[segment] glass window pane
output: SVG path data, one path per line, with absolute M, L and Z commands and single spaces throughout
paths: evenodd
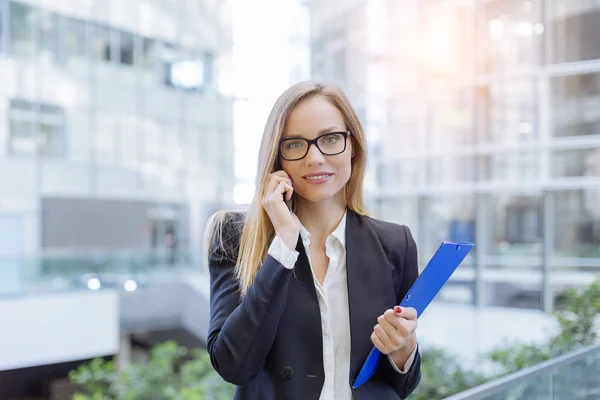
M 570 62 L 600 59 L 600 49 L 597 38 L 600 37 L 600 3 L 596 1 L 582 0 L 552 0 L 553 32 L 552 44 L 553 43 L 554 62 Z
M 53 124 L 42 123 L 40 124 L 39 139 L 39 144 L 40 154 L 45 157 L 59 157 L 63 155 L 62 126 Z
M 36 146 L 34 138 L 34 130 L 35 128 L 33 120 L 15 120 L 11 120 L 9 125 L 10 133 L 10 138 L 8 148 L 9 155 L 33 155 L 35 152 Z
M 482 264 L 484 285 L 481 302 L 485 305 L 526 308 L 540 308 L 542 304 L 541 300 L 542 276 L 542 202 L 540 196 L 515 193 L 500 193 L 481 195 L 477 204 L 478 210 L 477 230 L 482 233 L 477 245 L 483 256 L 477 261 Z
M 442 241 L 446 240 L 475 242 L 475 195 L 471 194 L 469 195 L 449 195 L 441 197 L 430 197 L 425 200 L 425 212 L 422 214 L 428 216 L 421 221 L 424 223 L 424 234 L 420 236 L 425 239 L 425 243 L 421 243 L 424 253 L 432 255 Z
M 12 99 L 10 102 L 10 106 L 11 110 L 20 111 L 33 112 L 34 110 L 34 104 L 30 102 L 22 100 L 16 99 Z
M 142 53 L 140 66 L 146 69 L 150 69 L 154 68 L 156 57 L 157 46 L 155 41 L 151 39 L 147 38 L 142 38 Z
M 93 33 L 91 51 L 92 49 L 92 56 L 95 61 L 111 61 L 111 47 L 110 32 L 109 28 L 101 26 L 96 26 Z
M 480 55 L 478 62 L 478 72 L 485 74 L 494 73 L 512 69 L 517 69 L 534 65 L 538 63 L 540 51 L 543 45 L 543 37 L 544 27 L 540 18 L 541 0 L 490 0 L 482 3 L 482 18 L 479 22 L 480 37 L 479 41 Z
M 134 51 L 134 36 L 130 33 L 124 32 L 120 32 L 120 60 L 121 64 L 129 65 L 133 65 Z
M 481 137 L 482 141 L 518 145 L 519 143 L 534 139 L 538 137 L 537 118 L 536 85 L 534 80 L 521 79 L 523 80 L 512 80 L 482 88 L 478 92 L 477 104 L 480 111 L 482 122 L 481 127 L 484 133 Z
M 600 135 L 600 73 L 589 74 L 552 78 L 553 100 L 553 109 L 551 114 L 553 119 L 553 135 L 558 137 L 565 136 L 592 135 Z
M 446 151 L 464 144 L 473 144 L 474 140 L 472 134 L 471 122 L 472 116 L 471 111 L 469 91 L 465 90 L 449 92 L 438 87 L 429 99 L 432 99 L 428 107 L 427 122 L 427 126 L 429 130 L 430 144 L 431 149 L 435 151 Z
M 33 56 L 33 23 L 35 11 L 30 7 L 19 3 L 11 2 L 10 5 L 10 27 L 11 49 L 14 54 L 28 56 Z
M 578 177 L 593 176 L 600 177 L 600 148 L 593 148 L 591 149 L 579 149 L 559 150 L 552 152 L 551 167 L 551 172 L 553 177 Z
M 59 44 L 58 39 L 59 35 L 58 34 L 59 30 L 58 27 L 59 19 L 57 15 L 43 10 L 39 10 L 40 22 L 39 24 L 40 28 L 40 39 L 38 52 L 41 57 L 50 61 L 55 62 L 58 60 Z
M 479 222 L 485 225 L 486 242 L 481 244 L 483 253 L 487 255 L 519 256 L 536 255 L 541 255 L 542 228 L 541 199 L 537 196 L 524 195 L 508 193 L 497 193 L 493 194 L 488 194 L 479 205 L 485 209 L 481 214 L 485 217 Z M 529 267 L 537 266 L 540 260 L 536 257 L 534 261 L 521 260 L 505 257 L 506 263 L 519 264 Z
M 424 208 L 420 218 L 423 230 L 417 238 L 421 263 L 425 265 L 443 240 L 475 242 L 475 195 L 469 195 L 448 195 L 441 197 L 431 197 L 424 199 Z M 465 280 L 461 273 L 467 273 L 473 269 L 473 262 L 474 252 L 470 253 L 464 261 L 460 268 L 460 272 L 455 274 L 440 292 L 439 301 L 444 301 L 473 304 L 473 289 L 470 276 Z
M 533 151 L 525 152 L 514 152 L 480 155 L 478 167 L 479 179 L 493 181 L 500 181 L 517 182 L 534 180 L 538 178 L 539 164 L 538 165 L 539 156 L 538 152 Z
M 600 371 L 600 352 L 595 352 L 589 353 L 582 358 L 554 368 L 552 372 L 552 391 L 553 399 L 587 399 L 591 400 L 598 397 L 600 385 L 600 374 L 596 373 L 590 373 L 590 371 Z
M 560 191 L 553 193 L 554 198 L 553 202 L 554 208 L 552 213 L 554 217 L 554 257 L 589 257 L 600 258 L 600 207 L 600 190 L 591 188 L 584 190 L 576 190 Z
M 86 58 L 87 54 L 86 45 L 86 23 L 81 20 L 71 18 L 67 18 L 67 54 L 69 58 Z
M 460 182 L 471 182 L 475 181 L 475 171 L 474 158 L 471 156 L 456 156 L 445 155 L 441 156 L 433 156 L 429 161 L 429 166 L 428 173 L 429 175 L 428 184 L 444 184 Z
M 424 161 L 421 159 L 413 159 L 409 161 L 380 162 L 377 166 L 377 179 L 380 186 L 387 189 L 391 189 L 405 187 L 413 187 L 417 185 L 423 184 L 423 176 L 425 171 L 424 166 Z

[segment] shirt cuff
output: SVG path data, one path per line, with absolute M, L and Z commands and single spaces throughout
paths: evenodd
M 404 367 L 401 371 L 395 363 L 392 358 L 389 354 L 387 355 L 388 359 L 395 371 L 401 374 L 406 374 L 410 369 L 412 365 L 416 355 L 416 353 L 418 350 L 418 345 L 417 345 L 405 363 Z
M 271 244 L 269 248 L 268 253 L 270 255 L 282 264 L 285 268 L 289 269 L 293 269 L 298 258 L 299 254 L 296 250 L 290 250 L 284 242 L 277 236 L 276 236 Z

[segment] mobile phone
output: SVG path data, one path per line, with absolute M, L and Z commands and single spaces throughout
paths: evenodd
M 292 204 L 293 194 L 291 199 L 288 201 L 286 197 L 287 193 L 288 192 L 284 192 L 283 195 L 283 199 L 287 206 L 290 211 L 292 211 Z

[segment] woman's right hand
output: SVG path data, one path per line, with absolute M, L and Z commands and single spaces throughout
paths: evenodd
M 284 193 L 288 201 L 292 199 L 293 189 L 291 180 L 285 171 L 281 170 L 270 174 L 270 181 L 261 203 L 268 215 L 273 225 L 276 234 L 286 245 L 290 250 L 295 250 L 300 230 L 300 222 L 298 218 L 288 207 L 284 199 Z

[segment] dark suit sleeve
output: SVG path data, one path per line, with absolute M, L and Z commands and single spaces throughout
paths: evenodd
M 419 273 L 418 268 L 418 257 L 416 244 L 408 226 L 401 226 L 400 236 L 405 243 L 397 247 L 405 252 L 399 256 L 400 262 L 398 267 L 402 268 L 401 275 L 401 282 L 399 291 L 396 295 L 396 304 L 399 304 L 417 278 Z M 421 358 L 418 349 L 409 371 L 405 374 L 399 374 L 391 365 L 389 361 L 385 358 L 380 361 L 380 369 L 384 377 L 394 389 L 401 399 L 407 398 L 415 389 L 419 383 L 421 378 L 420 366 L 421 362 Z
M 254 378 L 261 370 L 274 341 L 280 319 L 286 303 L 288 288 L 292 270 L 287 269 L 272 257 L 268 256 L 257 274 L 253 283 L 244 297 L 240 299 L 239 286 L 235 278 L 234 271 L 236 260 L 223 246 L 218 245 L 219 241 L 213 240 L 209 253 L 210 289 L 210 318 L 207 347 L 213 367 L 225 381 L 238 385 L 244 385 Z M 239 247 L 239 232 L 232 247 Z M 231 235 L 232 229 L 224 227 L 224 234 Z M 232 243 L 230 239 L 224 241 L 226 247 Z

